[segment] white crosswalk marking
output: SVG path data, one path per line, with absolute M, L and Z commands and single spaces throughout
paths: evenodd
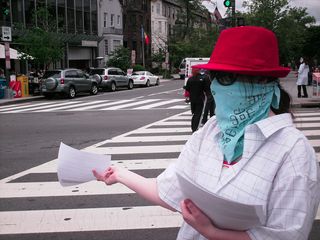
M 148 103 L 150 102 L 159 101 L 159 99 L 146 99 L 148 100 L 136 101 L 132 103 L 129 103 L 121 105 L 111 107 L 107 108 L 99 109 L 102 110 L 112 110 L 125 109 L 125 108 L 134 106 Z
M 181 225 L 182 219 L 178 213 L 173 213 L 157 206 L 145 206 L 81 208 L 45 210 L 41 209 L 8 211 L 0 211 L 0 236 L 4 234 L 23 234 L 76 232 L 116 230 L 123 230 L 156 229 L 177 228 Z M 176 161 L 176 157 L 156 157 L 157 153 L 179 153 L 185 141 L 187 141 L 191 134 L 190 121 L 191 117 L 190 110 L 183 113 L 167 118 L 104 141 L 95 144 L 84 149 L 83 151 L 120 156 L 125 156 L 119 160 L 112 160 L 112 164 L 132 170 L 144 171 L 149 170 L 163 170 L 171 163 Z M 109 197 L 130 194 L 134 192 L 121 184 L 117 184 L 106 187 L 105 184 L 94 181 L 72 187 L 63 188 L 57 181 L 25 182 L 18 179 L 34 174 L 55 174 L 57 167 L 57 159 L 51 161 L 6 178 L 0 180 L 0 201 L 8 199 L 43 198 L 70 197 L 102 196 Z M 314 118 L 320 117 L 320 113 L 299 113 L 299 120 L 296 124 L 306 136 L 310 138 L 310 142 L 317 152 L 319 158 L 320 144 L 320 127 L 313 122 Z M 153 158 L 130 159 L 137 154 L 156 154 Z M 115 102 L 104 102 L 104 107 L 111 103 L 118 107 L 119 100 Z M 93 105 L 81 105 L 81 108 L 87 108 L 96 107 L 99 103 Z M 320 220 L 320 207 L 316 219 Z M 78 102 L 78 106 L 83 103 Z M 59 108 L 64 106 L 55 106 Z
M 133 108 L 137 110 L 144 109 L 148 109 L 164 105 L 171 103 L 182 101 L 184 100 L 175 99 L 171 99 L 171 100 L 162 101 L 157 103 L 147 105 L 135 108 Z
M 105 100 L 96 100 L 98 101 L 94 101 L 82 103 L 81 102 L 73 104 L 74 105 L 56 107 L 42 110 L 35 111 L 38 112 L 49 112 L 59 110 L 73 108 L 82 106 L 93 105 L 98 104 L 102 102 L 105 102 Z
M 187 109 L 191 107 L 184 103 L 182 99 L 153 99 L 133 98 L 135 99 L 115 100 L 105 100 L 85 101 L 79 100 L 55 102 L 28 103 L 28 104 L 11 105 L 0 107 L 0 114 L 30 112 L 44 112 L 75 111 L 96 111 L 119 110 L 140 110 L 161 109 Z M 164 108 L 160 107 L 165 106 Z

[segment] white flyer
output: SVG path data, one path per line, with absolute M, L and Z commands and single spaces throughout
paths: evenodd
M 244 204 L 227 199 L 210 192 L 209 192 L 200 186 L 194 183 L 185 176 L 179 173 L 177 173 L 178 179 L 182 191 L 184 195 L 184 199 L 189 199 L 193 201 L 213 222 L 216 226 L 223 229 L 240 230 L 247 230 L 256 226 L 261 226 L 264 222 L 264 218 L 263 209 L 262 205 L 250 205 Z
M 87 182 L 92 180 L 96 180 L 92 172 L 93 169 L 95 169 L 99 172 L 104 172 L 111 164 L 111 155 L 104 155 L 91 153 L 78 150 L 71 147 L 61 142 L 59 150 L 58 159 L 58 167 L 57 172 L 59 181 L 61 185 L 65 187 L 68 186 L 76 185 Z

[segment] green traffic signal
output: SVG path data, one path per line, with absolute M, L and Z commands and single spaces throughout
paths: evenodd
M 227 7 L 231 7 L 231 0 L 225 0 L 224 2 L 224 6 Z
M 4 9 L 3 12 L 3 14 L 7 16 L 9 13 L 9 9 Z

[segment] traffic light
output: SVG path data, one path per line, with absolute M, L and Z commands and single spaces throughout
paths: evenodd
M 224 0 L 224 6 L 229 8 L 230 6 L 231 8 L 231 0 Z
M 1 12 L 4 16 L 8 16 L 10 12 L 10 2 L 6 0 L 1 0 Z

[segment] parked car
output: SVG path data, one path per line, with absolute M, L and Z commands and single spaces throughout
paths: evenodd
M 57 70 L 49 70 L 45 72 L 43 78 L 41 86 L 41 90 L 42 94 L 46 97 L 51 97 L 56 94 L 65 94 L 70 98 L 74 98 L 77 93 L 84 92 L 88 92 L 93 95 L 96 95 L 98 92 L 98 84 L 96 80 L 91 78 L 81 70 L 77 69 L 69 68 L 71 69 Z
M 133 89 L 133 82 L 132 78 L 128 77 L 120 68 L 110 67 L 108 68 L 95 68 L 90 70 L 89 75 L 97 81 L 102 89 L 108 89 L 112 91 L 116 91 L 117 88 L 121 87 L 125 87 L 129 89 Z
M 151 85 L 159 85 L 160 83 L 159 77 L 147 71 L 137 71 L 132 73 L 131 77 L 133 80 L 134 81 L 134 85 L 143 85 L 147 87 L 148 87 Z

